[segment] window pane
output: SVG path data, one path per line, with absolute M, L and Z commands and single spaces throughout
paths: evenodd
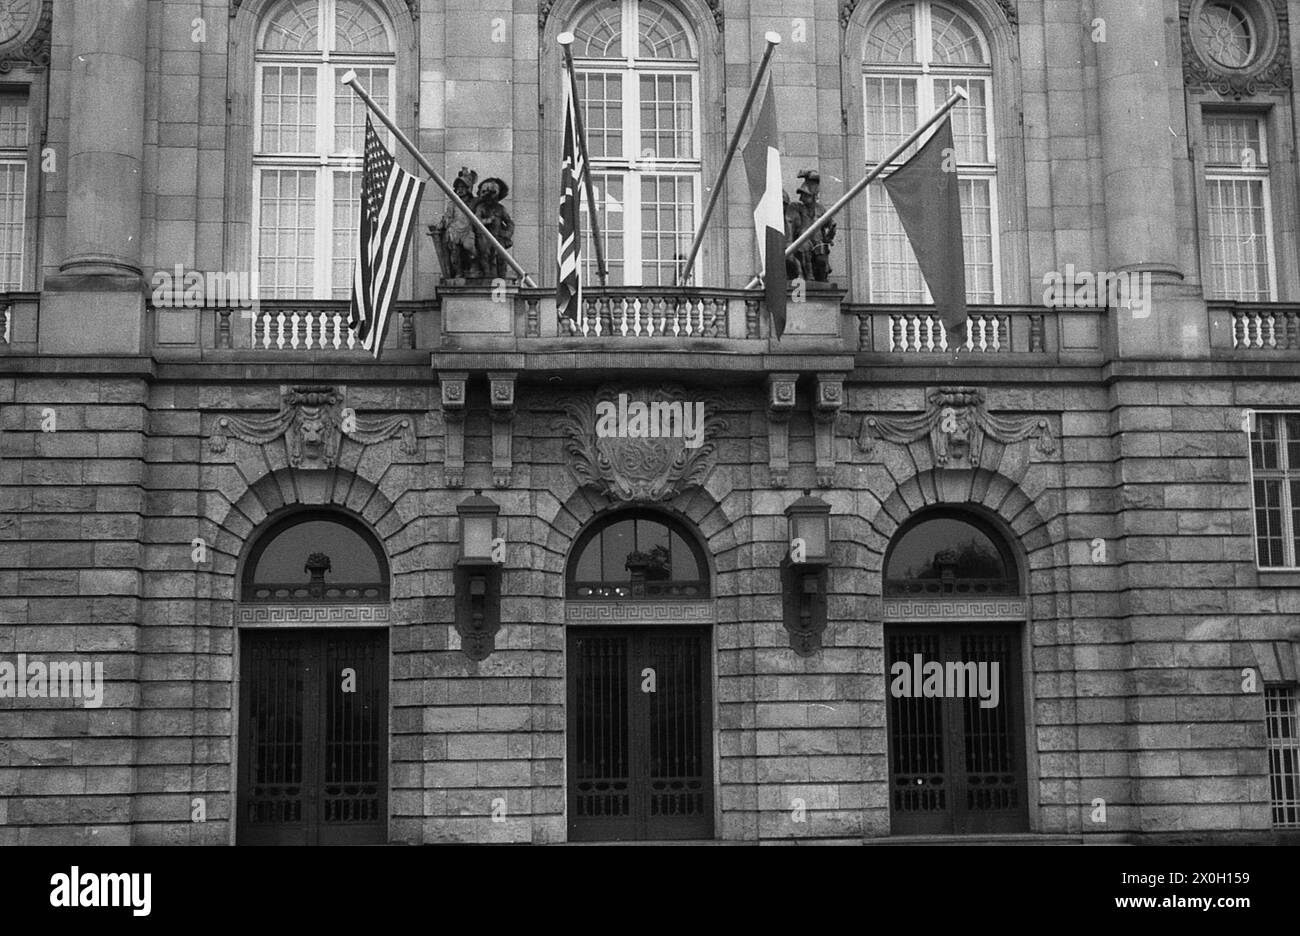
M 342 85 L 340 79 L 348 69 L 344 67 L 334 70 L 334 116 L 335 130 L 334 153 L 341 155 L 362 156 L 364 152 L 364 128 L 367 109 L 360 97 Z M 390 69 L 385 67 L 369 68 L 360 67 L 355 69 L 359 83 L 366 88 L 381 108 L 388 110 L 389 95 Z M 382 139 L 388 140 L 389 133 L 378 120 L 371 120 Z
M 922 303 L 926 301 L 926 290 L 919 268 L 914 259 L 909 242 L 887 193 L 880 187 L 868 187 L 864 196 L 868 199 L 869 250 L 869 266 L 872 302 Z
M 288 0 L 277 7 L 264 29 L 261 48 L 268 51 L 316 51 L 319 47 L 319 0 Z
M 954 88 L 960 85 L 966 88 L 969 95 L 968 101 L 952 109 L 952 131 L 958 162 L 964 164 L 987 164 L 990 158 L 988 149 L 986 85 L 983 80 L 964 78 L 935 79 L 935 104 L 940 104 L 952 95 Z
M 1290 565 L 1300 565 L 1300 479 L 1293 479 L 1289 482 L 1291 510 L 1289 536 L 1293 559 Z
M 972 524 L 958 518 L 938 518 L 921 522 L 904 533 L 890 549 L 885 574 L 885 595 L 917 592 L 916 583 L 964 580 L 971 583 L 971 590 L 985 590 L 1004 594 L 1019 590 L 1015 578 L 1015 569 L 1007 566 L 997 545 L 988 535 Z
M 1292 471 L 1300 471 L 1300 415 L 1287 414 L 1283 417 L 1286 439 L 1286 462 L 1284 467 Z
M 0 162 L 0 289 L 21 289 L 24 237 L 26 185 L 26 165 L 22 162 Z
M 359 533 L 340 523 L 322 520 L 312 520 L 293 525 L 278 534 L 259 557 L 253 578 L 256 583 L 290 584 L 307 582 L 311 574 L 303 568 L 309 555 L 324 552 L 330 558 L 330 569 L 325 572 L 325 582 L 330 583 L 375 584 L 381 582 L 383 574 L 371 546 Z
M 615 523 L 604 530 L 602 537 L 603 571 L 600 579 L 607 582 L 626 581 L 630 580 L 630 573 L 626 567 L 627 559 L 636 550 L 634 520 L 624 520 Z
M 671 540 L 672 562 L 672 578 L 677 581 L 693 581 L 706 579 L 707 575 L 704 570 L 699 568 L 695 555 L 689 545 L 681 535 L 673 531 Z
M 659 574 L 666 579 L 671 572 L 670 531 L 665 525 L 651 520 L 640 519 L 636 521 L 636 548 L 638 552 L 652 558 L 656 566 L 662 566 L 662 571 L 653 570 L 651 574 Z
M 865 129 L 867 162 L 874 166 L 915 129 L 918 123 L 917 87 L 915 78 L 867 76 L 865 80 Z M 913 145 L 899 159 L 905 159 L 916 150 Z
M 0 147 L 9 148 L 26 148 L 28 144 L 28 112 L 27 95 L 23 93 L 1 93 L 0 98 Z
M 1256 515 L 1256 531 L 1260 566 L 1265 567 L 1284 566 L 1285 562 L 1283 547 L 1281 497 L 1281 481 L 1273 480 L 1255 479 L 1254 484 Z
M 689 36 L 685 25 L 670 9 L 655 0 L 641 0 L 638 7 L 639 57 L 675 60 L 689 60 L 693 58 Z
M 357 0 L 336 0 L 334 50 L 346 53 L 385 53 L 390 51 L 388 35 L 385 26 L 368 3 Z
M 575 38 L 572 50 L 574 57 L 607 58 L 622 58 L 622 22 L 621 3 L 590 4 L 573 31 Z
M 264 170 L 259 173 L 261 181 L 259 237 L 259 283 L 262 294 L 268 298 L 309 298 L 313 293 L 316 245 L 314 241 L 315 227 L 315 173 L 308 170 Z
M 883 189 L 873 190 L 867 189 L 869 237 L 869 265 L 872 302 L 928 303 L 932 301 L 906 234 L 888 195 Z M 967 295 L 968 302 L 986 304 L 994 302 L 994 277 L 991 184 L 986 178 L 960 179 L 960 188 Z
M 1254 53 L 1255 44 L 1254 33 L 1249 16 L 1235 4 L 1221 3 L 1208 3 L 1201 10 L 1197 26 L 1202 41 L 1211 58 L 1218 64 L 1227 68 L 1241 68 L 1247 65 Z
M 333 173 L 334 196 L 333 214 L 332 293 L 334 299 L 346 299 L 350 297 L 354 271 L 355 256 L 359 238 L 359 208 L 361 171 L 337 171 Z
M 596 159 L 607 157 L 618 158 L 623 155 L 623 126 L 622 75 L 602 72 L 586 72 L 577 74 L 579 91 L 583 108 L 583 120 L 587 138 L 588 153 L 591 158 Z
M 994 275 L 992 214 L 990 194 L 990 182 L 986 179 L 963 179 L 960 184 L 963 231 L 963 244 L 966 268 L 967 300 L 973 303 L 992 303 L 994 299 Z
M 584 548 L 575 567 L 575 580 L 581 582 L 596 582 L 601 580 L 601 553 L 603 533 L 596 533 Z
M 1261 165 L 1265 164 L 1265 155 L 1261 146 L 1260 120 L 1252 116 L 1241 117 L 1220 115 L 1206 116 L 1203 120 L 1203 131 L 1205 140 L 1207 164 L 1228 165 L 1251 168 L 1250 164 Z
M 671 159 L 694 159 L 693 107 L 692 80 L 690 76 L 674 75 L 642 75 L 640 81 L 642 136 L 638 154 L 644 158 Z
M 1259 179 L 1212 179 L 1207 180 L 1207 213 L 1209 225 L 1210 288 L 1214 298 L 1267 302 L 1270 298 L 1263 181 Z
M 262 122 L 260 149 L 261 153 L 314 153 L 317 147 L 316 132 L 316 69 L 312 67 L 274 66 L 262 66 L 261 118 Z
M 1251 441 L 1253 465 L 1255 469 L 1279 469 L 1280 444 L 1278 415 L 1273 414 L 1255 413 L 1255 428 L 1250 437 Z
M 1265 688 L 1266 742 L 1268 748 L 1270 785 L 1273 825 L 1281 827 L 1300 827 L 1300 698 L 1294 686 L 1270 686 Z
M 933 52 L 932 61 L 937 64 L 983 64 L 986 59 L 980 39 L 971 25 L 955 10 L 933 3 L 931 10 Z
M 624 240 L 625 222 L 624 179 L 620 174 L 604 173 L 593 173 L 593 188 L 601 230 L 610 285 L 625 285 L 624 259 L 625 255 Z M 583 271 L 583 285 L 598 285 L 599 281 L 584 192 L 582 196 L 584 201 L 579 221 L 584 236 Z
M 642 285 L 673 285 L 687 254 L 694 231 L 694 179 L 688 176 L 676 175 L 647 175 L 642 177 L 641 187 L 642 255 Z
M 914 9 L 912 4 L 904 4 L 894 8 L 871 27 L 867 43 L 866 60 L 870 62 L 893 63 L 913 63 L 917 61 L 914 37 Z

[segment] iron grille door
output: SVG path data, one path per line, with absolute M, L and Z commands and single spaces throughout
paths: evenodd
M 387 720 L 387 648 L 382 634 L 361 631 L 323 634 L 325 664 L 320 682 L 324 718 L 320 772 L 320 844 L 384 843 L 387 830 L 387 811 L 386 807 L 388 743 Z
M 713 833 L 712 738 L 708 631 L 691 628 L 582 629 L 569 633 L 569 832 L 572 841 L 712 838 Z
M 241 659 L 240 752 L 237 841 L 243 844 L 378 844 L 387 839 L 387 659 L 386 634 L 372 631 L 299 631 L 244 634 Z
M 1013 625 L 954 625 L 946 628 L 904 625 L 886 628 L 886 662 L 889 728 L 891 831 L 896 834 L 990 833 L 1024 831 L 1028 828 L 1027 792 L 1020 691 L 1019 629 Z M 998 664 L 998 705 L 982 708 L 979 696 L 906 697 L 893 695 L 893 664 L 902 661 L 914 668 L 918 654 L 923 662 Z
M 251 634 L 244 637 L 241 665 L 241 697 L 237 840 L 242 844 L 309 844 L 314 838 L 312 771 L 308 766 L 314 755 L 309 739 L 315 734 L 315 707 L 307 704 L 311 651 L 309 638 L 301 632 L 290 634 Z
M 583 841 L 635 839 L 636 823 L 632 813 L 631 727 L 629 717 L 630 648 L 628 634 L 570 633 L 568 658 L 569 810 L 570 840 Z
M 888 631 L 886 639 L 887 649 L 886 684 L 888 692 L 891 802 L 891 829 L 896 834 L 938 834 L 952 831 L 952 793 L 948 767 L 950 762 L 942 699 L 895 696 L 891 690 L 893 664 L 898 661 L 912 662 L 918 653 L 925 659 L 940 658 L 940 634 L 908 628 Z

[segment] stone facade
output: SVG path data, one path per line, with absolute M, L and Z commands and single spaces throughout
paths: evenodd
M 402 309 L 379 363 L 357 351 L 258 347 L 239 308 L 155 309 L 146 284 L 157 269 L 245 270 L 250 242 L 249 134 L 250 38 L 269 1 L 53 0 L 49 61 L 14 71 L 50 100 L 41 131 L 61 170 L 41 176 L 31 292 L 10 294 L 0 355 L 0 655 L 102 661 L 104 704 L 0 697 L 0 844 L 223 844 L 235 841 L 239 572 L 260 530 L 288 506 L 332 507 L 362 518 L 390 561 L 388 839 L 393 842 L 566 842 L 566 563 L 579 532 L 618 504 L 580 484 L 556 421 L 563 396 L 606 384 L 675 382 L 700 395 L 722 391 L 716 463 L 703 482 L 658 505 L 699 532 L 713 571 L 714 836 L 720 840 L 883 839 L 892 831 L 882 562 L 895 532 L 920 511 L 941 505 L 971 510 L 1003 533 L 1023 568 L 1028 832 L 1068 841 L 1274 841 L 1262 685 L 1294 683 L 1300 660 L 1300 571 L 1260 571 L 1256 563 L 1246 411 L 1300 408 L 1300 331 L 1260 348 L 1246 334 L 1297 310 L 1295 88 L 1263 86 L 1234 103 L 1264 107 L 1277 144 L 1270 167 L 1278 302 L 1248 306 L 1206 300 L 1198 115 L 1214 94 L 1183 84 L 1181 21 L 1155 5 L 1126 0 L 958 3 L 986 32 L 994 55 L 1002 284 L 1003 350 L 960 357 L 898 348 L 915 309 L 870 302 L 865 209 L 846 208 L 832 262 L 843 287 L 791 309 L 791 334 L 778 343 L 744 286 L 754 266 L 752 210 L 743 171 L 732 170 L 696 279 L 720 330 L 710 337 L 565 339 L 555 327 L 553 291 L 511 288 L 498 331 L 482 326 L 504 307 L 485 289 L 440 289 L 432 243 L 418 237 Z M 555 38 L 580 4 L 374 0 L 397 36 L 397 119 L 448 178 L 464 163 L 510 181 L 518 260 L 551 282 L 560 104 Z M 706 177 L 725 146 L 768 29 L 786 34 L 775 66 L 786 168 L 817 165 L 831 199 L 855 180 L 862 157 L 861 43 L 878 3 L 687 1 L 678 4 L 700 35 Z M 295 468 L 287 440 L 214 442 L 221 419 L 271 416 L 290 387 L 332 387 L 359 418 L 409 420 L 415 440 L 340 438 L 335 465 Z M 507 549 L 495 653 L 471 662 L 453 625 L 459 504 L 477 488 L 499 503 Z M 784 510 L 806 488 L 832 505 L 828 626 L 817 654 L 796 656 L 783 623 L 779 565 L 789 546 Z M 932 392 L 975 387 L 994 418 L 1029 419 L 1052 440 L 984 441 L 966 464 L 939 464 L 930 434 L 903 443 L 873 435 L 868 420 L 926 414 Z M 1065 268 L 1151 272 L 1151 311 L 1042 309 L 1041 277 Z M 511 408 L 493 404 L 489 375 L 509 372 L 517 383 Z M 823 405 L 819 374 L 843 380 L 843 405 Z M 772 405 L 771 375 L 792 374 L 788 408 Z M 420 222 L 440 218 L 442 198 L 431 189 Z M 465 373 L 463 409 L 441 391 Z M 1284 18 L 1300 13 L 1294 2 L 1262 5 Z M 463 444 L 463 479 L 448 454 Z M 788 470 L 772 456 L 788 440 Z

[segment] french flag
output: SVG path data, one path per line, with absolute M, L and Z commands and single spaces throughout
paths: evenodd
M 765 303 L 771 317 L 773 331 L 778 338 L 784 333 L 786 321 L 787 279 L 785 253 L 787 243 L 782 192 L 782 177 L 780 155 L 778 147 L 774 97 L 770 80 L 750 137 L 744 148 L 743 157 L 754 203 L 754 218 L 758 247 L 764 271 Z

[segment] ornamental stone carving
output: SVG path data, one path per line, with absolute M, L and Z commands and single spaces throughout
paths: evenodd
M 985 408 L 983 391 L 969 387 L 954 387 L 935 390 L 929 394 L 927 410 L 922 414 L 913 416 L 867 416 L 862 419 L 856 441 L 861 451 L 872 452 L 878 439 L 905 446 L 929 436 L 934 464 L 946 468 L 974 468 L 980 466 L 985 436 L 1005 445 L 1036 438 L 1036 451 L 1045 456 L 1055 452 L 1055 442 L 1048 419 L 1040 416 L 1006 417 L 989 413 Z
M 53 6 L 52 0 L 42 0 L 38 3 L 27 0 L 3 0 L 0 4 L 0 74 L 7 74 L 16 66 L 26 66 L 39 69 L 49 65 Z
M 283 437 L 287 445 L 289 465 L 307 470 L 321 470 L 336 466 L 342 438 L 347 437 L 363 445 L 369 445 L 393 438 L 400 438 L 400 451 L 412 456 L 417 450 L 413 416 L 365 417 L 344 408 L 345 390 L 328 386 L 283 387 L 280 412 L 271 416 L 246 418 L 232 415 L 219 416 L 209 441 L 210 452 L 222 453 L 226 450 L 228 438 L 233 437 L 249 444 L 266 445 Z
M 1200 16 L 1205 0 L 1181 0 L 1179 5 L 1181 46 L 1184 82 L 1188 88 L 1210 91 L 1222 96 L 1239 98 L 1261 92 L 1283 93 L 1292 87 L 1288 12 L 1285 0 L 1251 0 L 1242 3 L 1242 10 L 1250 17 L 1257 53 L 1252 61 L 1239 68 L 1228 68 L 1212 61 L 1197 32 L 1201 27 Z
M 702 395 L 673 384 L 654 388 L 603 385 L 587 398 L 565 397 L 558 402 L 563 414 L 550 424 L 568 437 L 564 445 L 571 471 L 582 486 L 592 487 L 614 502 L 668 501 L 686 490 L 703 484 L 716 463 L 717 437 L 729 424 L 719 415 L 720 397 Z

